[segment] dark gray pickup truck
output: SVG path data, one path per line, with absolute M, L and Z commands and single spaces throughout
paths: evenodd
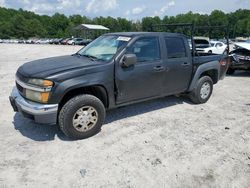
M 193 102 L 197 104 L 207 102 L 211 95 L 213 90 L 213 85 L 223 78 L 228 68 L 227 55 L 211 55 L 193 56 L 186 36 L 177 33 L 151 32 L 132 32 L 130 33 L 112 33 L 103 35 L 76 53 L 72 55 L 43 59 L 30 62 L 23 65 L 17 70 L 16 77 L 16 84 L 10 97 L 10 101 L 14 110 L 22 113 L 24 117 L 28 117 L 38 123 L 53 124 L 58 123 L 62 131 L 68 136 L 75 139 L 81 139 L 89 137 L 97 133 L 100 129 L 105 120 L 105 114 L 106 110 L 138 102 L 180 93 L 188 94 Z

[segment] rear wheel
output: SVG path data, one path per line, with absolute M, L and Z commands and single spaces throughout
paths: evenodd
M 64 134 L 69 137 L 75 139 L 82 139 L 87 138 L 96 134 L 100 131 L 101 127 L 104 122 L 105 118 L 105 108 L 103 104 L 99 99 L 94 96 L 90 95 L 80 95 L 75 97 L 74 97 L 67 102 L 62 108 L 59 114 L 59 125 Z
M 212 79 L 208 76 L 202 76 L 198 81 L 194 89 L 189 95 L 190 98 L 192 102 L 196 103 L 194 104 L 199 104 L 206 103 L 209 99 L 212 93 L 213 89 L 213 83 Z

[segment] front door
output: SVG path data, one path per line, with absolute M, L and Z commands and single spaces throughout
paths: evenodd
M 161 54 L 160 49 L 159 37 L 143 37 L 138 39 L 127 49 L 126 54 L 135 54 L 137 57 L 137 62 L 135 65 L 128 68 L 123 68 L 118 64 L 116 65 L 115 78 L 117 89 L 117 95 L 116 100 L 118 104 L 144 99 L 160 95 L 162 91 L 163 79 L 165 68 L 163 67 Z

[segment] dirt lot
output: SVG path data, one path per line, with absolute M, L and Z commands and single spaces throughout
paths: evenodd
M 61 46 L 0 44 L 0 83 L 1 87 L 0 96 L 0 187 L 81 187 L 85 186 L 94 187 L 246 187 L 250 187 L 250 73 L 240 72 L 233 76 L 227 78 L 215 85 L 214 92 L 209 102 L 203 105 L 193 105 L 187 99 L 170 97 L 134 105 L 109 112 L 106 123 L 99 134 L 86 140 L 74 141 L 68 140 L 60 131 L 57 126 L 37 125 L 13 112 L 8 101 L 8 97 L 14 84 L 15 71 L 19 66 L 28 61 L 51 56 L 75 53 L 80 47 L 76 46 Z

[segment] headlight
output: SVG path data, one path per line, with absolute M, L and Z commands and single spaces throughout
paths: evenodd
M 29 79 L 28 82 L 30 84 L 42 87 L 48 87 L 53 86 L 53 82 L 49 80 L 37 79 Z
M 34 101 L 42 103 L 47 103 L 50 95 L 50 92 L 43 92 L 35 91 L 27 89 L 26 88 L 25 94 L 26 98 L 31 100 Z

